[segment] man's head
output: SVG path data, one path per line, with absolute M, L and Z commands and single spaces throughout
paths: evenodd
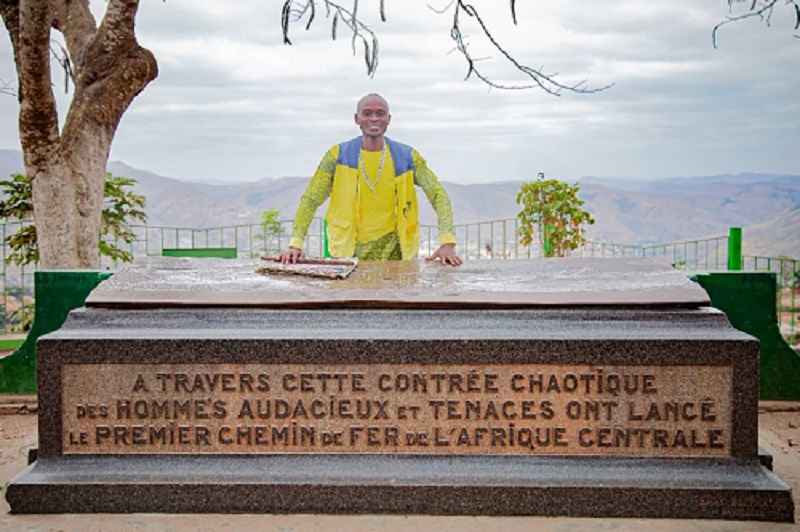
M 373 93 L 365 96 L 359 100 L 355 115 L 355 122 L 360 128 L 365 138 L 382 138 L 386 131 L 391 120 L 388 103 L 383 97 L 378 94 Z

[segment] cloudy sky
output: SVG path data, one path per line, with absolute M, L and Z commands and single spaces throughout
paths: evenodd
M 467 183 L 534 178 L 538 172 L 570 182 L 589 175 L 622 178 L 658 178 L 744 172 L 800 173 L 797 152 L 800 145 L 800 42 L 793 37 L 794 14 L 782 6 L 773 16 L 771 27 L 754 20 L 724 27 L 719 35 L 717 50 L 711 46 L 711 29 L 727 15 L 727 0 L 640 1 L 524 0 L 517 2 L 518 26 L 512 25 L 508 1 L 473 0 L 497 38 L 520 62 L 555 73 L 565 85 L 587 80 L 589 87 L 614 86 L 599 93 L 551 96 L 537 90 L 491 91 L 477 79 L 464 80 L 466 65 L 449 36 L 453 17 L 430 9 L 448 7 L 449 0 L 385 0 L 387 23 L 380 22 L 374 0 L 361 0 L 360 13 L 379 36 L 381 61 L 374 78 L 367 76 L 361 47 L 353 57 L 350 41 L 340 24 L 338 41 L 330 42 L 330 22 L 319 12 L 310 32 L 300 23 L 291 28 L 292 47 L 282 45 L 280 28 L 281 0 L 170 0 L 142 1 L 136 29 L 140 43 L 155 53 L 161 72 L 126 112 L 115 139 L 111 159 L 173 178 L 209 181 L 249 181 L 267 177 L 310 176 L 327 147 L 358 134 L 352 118 L 356 100 L 367 92 L 380 92 L 389 100 L 393 117 L 389 135 L 419 149 L 442 180 Z M 485 71 L 503 83 L 524 83 L 486 43 L 477 27 L 464 20 L 462 31 Z M 0 148 L 18 149 L 16 99 L 0 94 Z M 0 31 L 0 80 L 15 80 L 9 38 Z M 67 98 L 56 75 L 61 116 L 66 115 Z M 94 1 L 93 9 L 100 17 L 107 3 Z

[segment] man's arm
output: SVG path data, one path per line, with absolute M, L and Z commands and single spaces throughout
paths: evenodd
M 308 229 L 319 207 L 330 196 L 332 187 L 339 147 L 337 145 L 326 152 L 300 201 L 293 223 L 292 234 L 288 249 L 279 256 L 282 263 L 295 263 L 304 256 L 302 248 Z
M 456 244 L 451 202 L 445 190 L 432 170 L 427 166 L 427 161 L 415 150 L 411 150 L 414 164 L 414 181 L 425 193 L 437 216 L 440 247 L 430 256 L 425 259 L 430 260 L 441 259 L 442 264 L 456 266 L 462 265 L 462 261 L 455 251 Z

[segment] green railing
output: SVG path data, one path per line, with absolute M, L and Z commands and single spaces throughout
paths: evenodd
M 571 253 L 571 257 L 664 257 L 676 267 L 690 271 L 727 269 L 728 249 L 728 235 L 703 239 L 690 240 L 666 244 L 648 245 L 630 245 L 606 242 L 588 241 L 580 248 Z M 519 244 L 516 234 L 519 224 L 517 219 L 503 219 L 484 222 L 456 225 L 456 237 L 459 253 L 465 260 L 482 259 L 500 259 L 541 258 L 544 254 L 542 247 L 537 241 L 527 247 Z M 421 225 L 421 255 L 428 255 L 438 247 L 437 230 L 435 226 Z
M 279 253 L 288 245 L 292 221 L 282 220 L 278 231 L 268 232 L 259 223 L 210 228 L 188 228 L 161 226 L 131 226 L 138 238 L 133 244 L 125 246 L 135 257 L 161 255 L 165 248 L 236 248 L 239 258 L 251 258 Z M 590 241 L 572 253 L 572 257 L 663 257 L 677 268 L 690 272 L 727 270 L 729 236 L 721 236 L 657 245 L 635 245 Z M 544 252 L 538 243 L 522 247 L 516 236 L 518 219 L 501 219 L 455 226 L 458 251 L 465 260 L 541 258 Z M 794 259 L 746 256 L 744 260 L 743 270 L 776 272 L 779 288 L 777 312 L 782 331 L 790 342 L 797 344 L 800 328 L 799 261 Z M 20 332 L 20 328 L 32 315 L 34 266 L 21 267 L 5 264 L 10 249 L 2 245 L 2 311 L 0 315 L 4 333 Z M 311 224 L 304 246 L 308 256 L 323 256 L 324 244 L 322 219 L 316 217 Z M 420 256 L 427 256 L 438 247 L 438 231 L 435 226 L 421 225 Z M 2 238 L 14 233 L 22 226 L 18 221 L 2 224 Z M 101 269 L 113 271 L 122 266 L 101 257 Z
M 791 345 L 796 346 L 800 345 L 800 260 L 783 257 L 772 257 L 750 256 L 744 255 L 743 260 L 743 270 L 750 271 L 770 271 L 775 273 L 778 287 L 776 312 L 781 333 Z
M 7 263 L 6 259 L 10 251 L 4 244 L 2 250 L 2 277 L 0 281 L 2 292 L 0 319 L 2 323 L 3 334 L 26 332 L 25 328 L 29 325 L 33 318 L 34 309 L 33 305 L 34 297 L 34 277 L 35 265 L 22 266 L 22 267 Z M 15 234 L 24 224 L 19 222 L 0 223 L 1 228 L 0 235 L 3 243 L 8 236 Z
M 251 258 L 278 253 L 287 246 L 290 238 L 291 220 L 280 221 L 280 229 L 273 232 L 267 231 L 259 224 L 247 224 L 209 228 L 187 228 L 160 226 L 131 226 L 137 237 L 137 242 L 130 249 L 135 256 L 146 256 L 161 255 L 164 248 L 220 248 L 233 247 L 238 250 L 238 256 Z M 323 243 L 321 219 L 315 218 L 310 226 L 304 245 L 308 254 L 314 256 L 321 255 Z

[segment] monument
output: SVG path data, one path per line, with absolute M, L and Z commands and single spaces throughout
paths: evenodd
M 706 292 L 668 265 L 653 259 L 601 259 L 469 262 L 457 269 L 424 262 L 362 263 L 345 281 L 255 274 L 259 260 L 151 258 L 116 274 L 90 294 L 85 308 L 73 311 L 62 328 L 38 341 L 40 415 L 38 460 L 11 482 L 6 496 L 14 513 L 138 512 L 395 513 L 699 518 L 792 521 L 794 508 L 789 487 L 760 464 L 757 444 L 758 342 L 730 326 L 724 314 L 708 307 Z

